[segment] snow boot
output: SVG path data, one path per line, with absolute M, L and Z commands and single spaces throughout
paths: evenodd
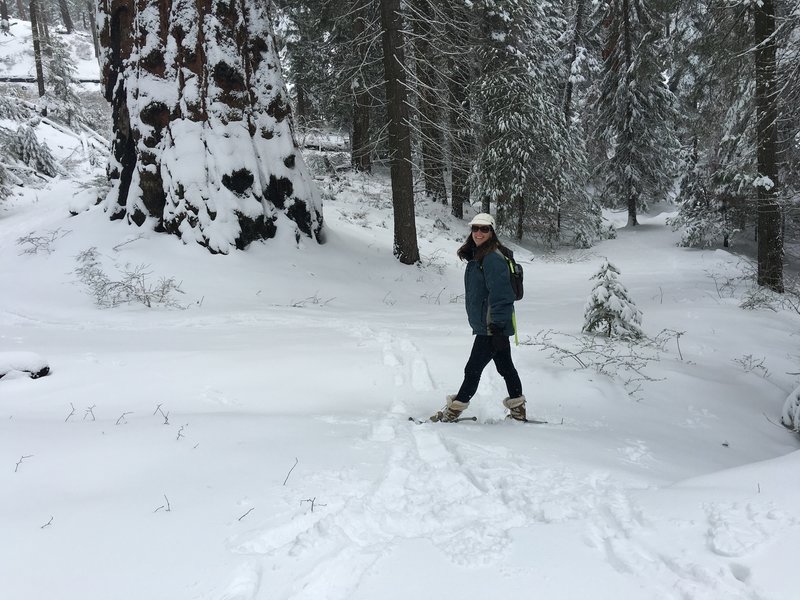
M 455 395 L 448 395 L 446 401 L 446 406 L 442 409 L 430 417 L 430 421 L 437 422 L 454 422 L 459 418 L 461 414 L 470 404 L 457 400 Z
M 509 409 L 510 413 L 507 417 L 508 418 L 520 421 L 527 421 L 526 410 L 526 400 L 524 395 L 516 398 L 506 398 L 502 401 L 504 406 Z

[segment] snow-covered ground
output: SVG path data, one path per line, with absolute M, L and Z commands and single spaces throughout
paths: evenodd
M 463 302 L 463 267 L 454 255 L 467 230 L 442 207 L 420 202 L 417 221 L 423 265 L 403 267 L 392 256 L 392 216 L 386 176 L 348 177 L 341 183 L 326 182 L 326 244 L 295 243 L 285 227 L 277 239 L 225 256 L 108 220 L 98 208 L 74 213 L 90 205 L 91 193 L 80 185 L 103 171 L 89 165 L 85 141 L 38 126 L 57 158 L 70 161 L 69 176 L 0 201 L 0 365 L 47 362 L 52 374 L 34 380 L 17 370 L 0 379 L 0 597 L 18 600 L 290 600 L 386 600 L 415 598 L 593 600 L 789 600 L 798 596 L 794 571 L 800 540 L 800 446 L 797 436 L 777 424 L 784 400 L 798 385 L 798 314 L 741 309 L 740 259 L 726 252 L 681 249 L 660 212 L 588 251 L 516 251 L 526 273 L 526 299 L 516 304 L 522 344 L 512 350 L 533 415 L 550 421 L 545 426 L 502 422 L 504 382 L 489 366 L 469 410 L 478 423 L 416 425 L 407 418 L 429 416 L 458 386 L 471 343 Z M 561 347 L 580 339 L 584 307 L 603 256 L 617 265 L 650 337 L 673 330 L 660 352 L 641 347 L 647 381 L 623 367 L 608 377 L 569 359 L 560 365 L 537 342 L 546 330 Z M 142 266 L 150 283 L 174 277 L 183 292 L 172 295 L 181 308 L 135 304 L 99 309 L 75 270 L 88 249 L 96 248 L 100 269 L 114 281 Z
M 0 34 L 0 78 L 35 78 L 36 74 L 31 37 L 31 31 L 30 22 L 10 19 L 9 35 Z M 99 80 L 98 62 L 94 55 L 93 42 L 91 34 L 77 30 L 72 34 L 68 35 L 51 29 L 50 35 L 56 36 L 66 44 L 69 49 L 75 63 L 77 79 Z

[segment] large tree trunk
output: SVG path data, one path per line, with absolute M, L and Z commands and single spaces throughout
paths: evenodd
M 29 6 L 31 21 L 32 39 L 39 97 L 45 96 L 44 76 L 43 72 L 39 22 L 39 13 L 37 0 L 30 0 Z M 42 113 L 46 115 L 46 110 Z
M 405 62 L 402 31 L 402 19 L 400 11 L 400 0 L 381 0 L 381 19 L 383 30 L 383 58 L 389 119 L 388 132 L 391 166 L 391 175 L 394 216 L 394 254 L 403 264 L 412 264 L 419 261 L 414 208 L 410 131 L 406 93 Z
M 68 33 L 72 33 L 74 27 L 69 11 L 66 0 L 59 0 L 59 7 L 62 20 Z
M 27 11 L 26 13 L 25 7 L 24 0 L 16 0 L 17 8 L 18 18 L 24 20 L 27 18 Z
M 290 109 L 269 24 L 271 19 L 266 3 L 252 3 L 245 0 L 209 3 L 203 0 L 139 1 L 99 0 L 102 72 L 107 100 L 112 103 L 114 123 L 113 153 L 108 172 L 112 187 L 104 203 L 112 219 L 126 218 L 128 222 L 177 235 L 186 242 L 194 241 L 214 252 L 228 253 L 233 247 L 242 249 L 255 240 L 274 237 L 278 227 L 293 226 L 298 240 L 301 233 L 318 239 L 322 226 L 321 201 L 293 138 Z
M 437 74 L 438 59 L 434 55 L 430 41 L 435 36 L 432 25 L 433 17 L 429 0 L 422 0 L 416 3 L 417 14 L 413 21 L 415 40 L 415 49 L 416 71 L 419 82 L 419 111 L 422 157 L 422 167 L 425 190 L 428 197 L 435 202 L 447 203 L 447 196 L 444 179 L 443 133 L 441 128 L 440 107 L 440 86 Z
M 758 224 L 757 228 L 758 248 L 758 266 L 757 283 L 779 292 L 784 292 L 783 273 L 783 241 L 781 223 L 781 213 L 777 198 L 778 173 L 777 156 L 777 142 L 778 96 L 775 31 L 775 0 L 763 0 L 754 6 L 755 19 L 756 100 L 757 118 L 757 157 L 759 178 L 757 187 L 758 199 Z
M 372 145 L 370 137 L 370 118 L 372 106 L 372 96 L 366 76 L 363 68 L 357 70 L 351 82 L 351 90 L 353 101 L 353 131 L 351 141 L 351 164 L 356 171 L 371 172 L 371 155 Z M 367 3 L 363 0 L 356 0 L 353 9 L 354 16 L 353 31 L 357 55 L 363 65 L 370 47 L 370 41 L 367 36 Z

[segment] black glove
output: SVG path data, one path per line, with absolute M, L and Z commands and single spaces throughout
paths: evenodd
M 488 328 L 491 335 L 492 347 L 495 352 L 501 351 L 510 348 L 510 344 L 509 337 L 503 333 L 502 327 L 495 323 L 490 323 Z

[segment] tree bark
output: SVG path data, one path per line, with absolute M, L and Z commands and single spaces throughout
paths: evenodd
M 92 35 L 95 57 L 100 58 L 100 49 L 97 24 L 95 3 L 91 0 L 87 0 L 86 5 L 86 11 L 89 17 L 90 27 Z
M 68 34 L 74 30 L 73 22 L 70 15 L 66 0 L 59 0 L 59 7 L 62 19 Z
M 451 213 L 457 218 L 463 218 L 463 206 L 470 201 L 470 190 L 469 179 L 472 163 L 474 142 L 472 128 L 469 120 L 470 104 L 468 93 L 469 79 L 469 67 L 465 62 L 466 57 L 450 53 L 447 57 L 447 90 L 448 100 L 446 104 L 448 113 L 451 187 Z M 448 0 L 446 7 L 449 18 L 447 29 L 448 40 L 462 39 L 463 33 L 456 30 L 456 17 L 454 3 Z
M 49 54 L 50 41 L 49 24 L 49 20 L 46 11 L 43 11 L 41 5 L 38 0 L 37 1 L 37 17 L 40 39 L 44 44 L 43 51 L 47 54 Z
M 351 81 L 351 90 L 353 102 L 353 131 L 351 141 L 351 164 L 356 171 L 371 172 L 371 156 L 372 144 L 370 138 L 370 118 L 372 106 L 372 96 L 369 90 L 368 82 L 362 69 L 359 69 Z M 354 39 L 356 43 L 357 52 L 363 66 L 370 44 L 366 37 L 367 30 L 366 3 L 361 0 L 357 0 L 353 8 L 355 15 L 353 26 Z
M 757 283 L 778 292 L 784 292 L 783 271 L 783 236 L 781 224 L 781 212 L 778 200 L 777 129 L 778 111 L 778 96 L 775 27 L 775 0 L 763 0 L 754 5 L 755 19 L 756 103 L 757 115 L 757 156 L 759 180 L 757 185 L 758 199 L 758 224 L 757 228 L 758 248 L 758 264 Z
M 632 26 L 630 22 L 630 0 L 623 0 L 622 4 L 623 10 L 623 22 L 624 50 L 626 62 L 625 65 L 625 71 L 620 73 L 620 77 L 631 78 L 628 70 L 633 63 L 633 38 Z M 637 211 L 637 207 L 639 200 L 639 193 L 634 184 L 630 175 L 626 175 L 625 185 L 627 198 L 628 214 L 627 227 L 638 226 Z M 625 107 L 626 115 L 625 122 L 630 123 L 632 119 L 632 109 L 630 100 L 626 97 L 625 102 Z M 633 133 L 629 131 L 622 133 L 630 139 Z M 628 142 L 629 148 L 633 146 L 632 140 Z M 630 83 L 625 88 L 630 89 Z
M 43 71 L 41 45 L 38 26 L 39 14 L 37 0 L 30 0 L 29 8 L 31 20 L 32 39 L 38 90 L 39 97 L 45 96 L 44 76 Z M 43 114 L 46 115 L 46 108 Z
M 24 0 L 16 0 L 18 17 L 23 20 L 27 19 L 28 14 L 25 9 L 25 7 Z
M 400 10 L 400 0 L 381 0 L 381 19 L 383 30 L 383 58 L 389 123 L 388 132 L 391 167 L 392 194 L 394 214 L 394 254 L 402 264 L 413 264 L 419 261 L 419 254 L 415 223 L 410 131 L 406 93 L 405 62 L 402 29 L 402 16 Z

